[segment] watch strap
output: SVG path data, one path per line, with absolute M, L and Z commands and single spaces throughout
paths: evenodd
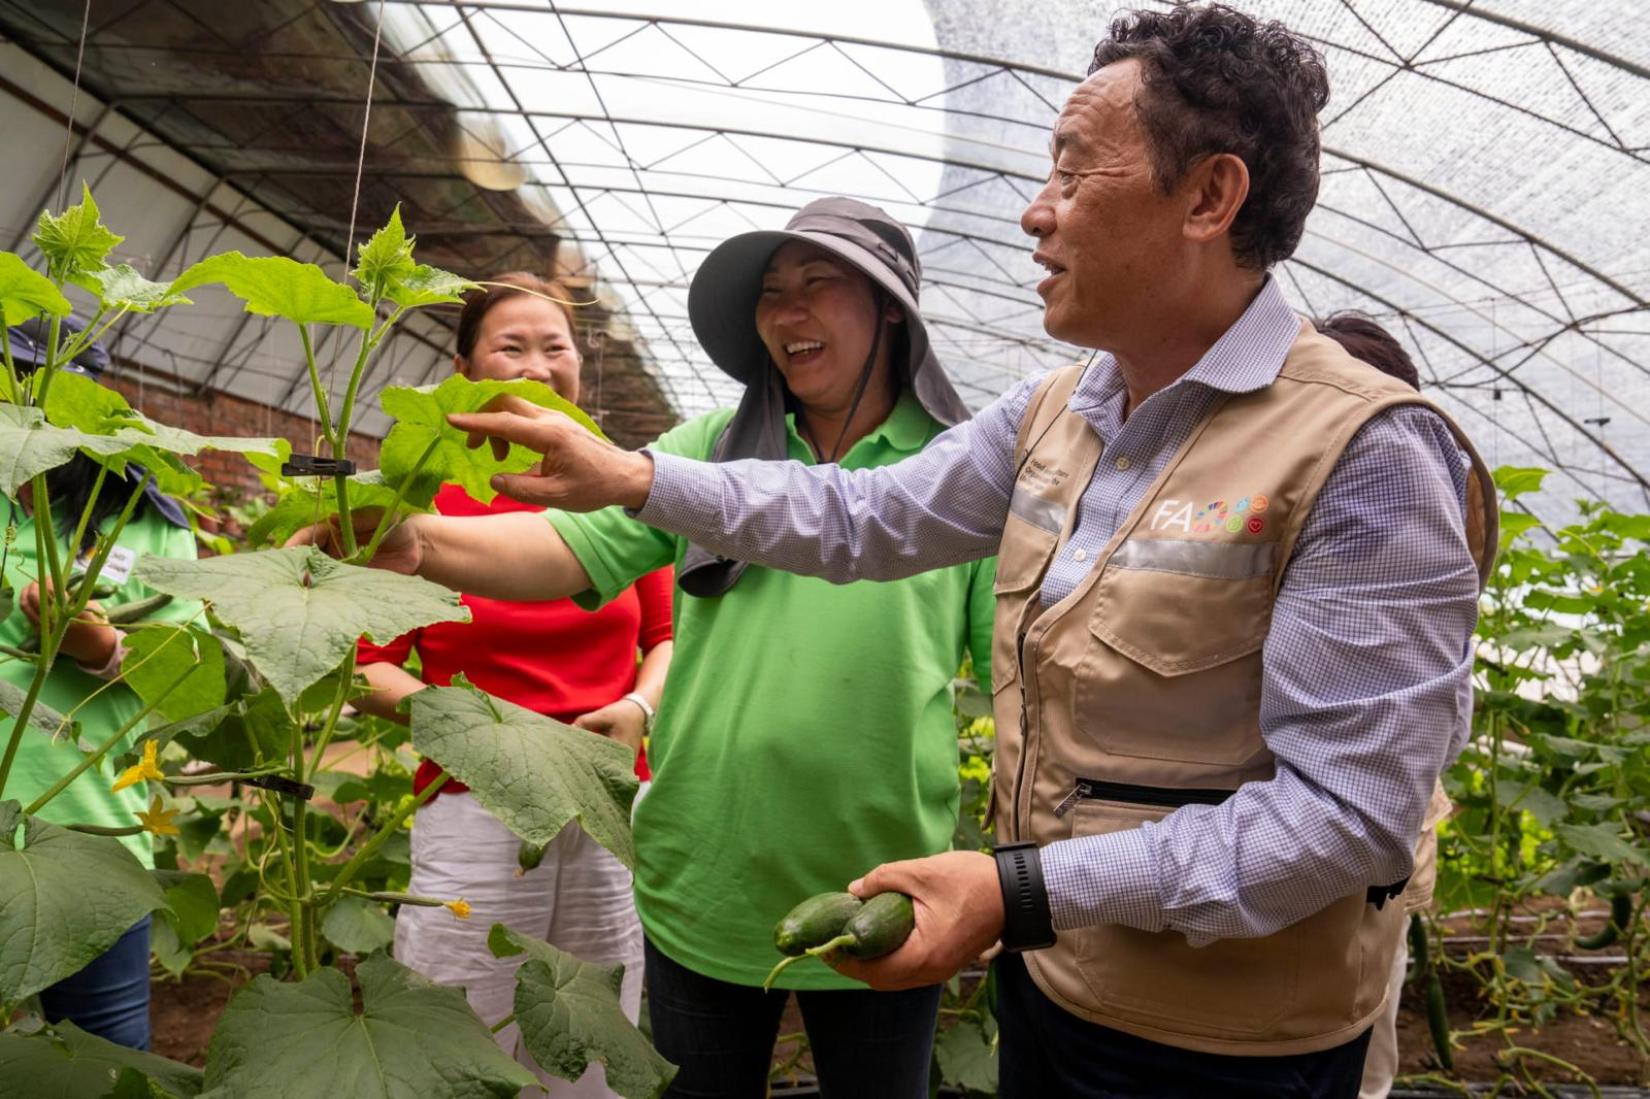
M 1034 842 L 1019 842 L 996 846 L 993 851 L 1003 898 L 1004 924 L 1001 940 L 1005 950 L 1015 952 L 1045 948 L 1054 945 L 1056 940 L 1038 848 Z

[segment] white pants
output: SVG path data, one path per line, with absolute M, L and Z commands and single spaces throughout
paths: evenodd
M 472 1008 L 490 1027 L 513 1011 L 514 973 L 526 956 L 496 958 L 487 947 L 488 932 L 495 922 L 543 940 L 588 962 L 625 964 L 620 1004 L 633 1023 L 638 1019 L 642 986 L 643 936 L 634 905 L 631 872 L 572 822 L 548 845 L 540 866 L 518 878 L 518 838 L 466 793 L 443 793 L 416 812 L 411 841 L 411 893 L 447 899 L 463 898 L 471 905 L 471 918 L 461 921 L 447 909 L 403 905 L 397 917 L 394 953 L 398 961 L 439 984 L 463 987 Z M 496 1034 L 500 1047 L 540 1075 L 543 1093 L 556 1099 L 604 1099 L 611 1096 L 602 1066 L 595 1064 L 574 1084 L 537 1070 L 513 1023 Z

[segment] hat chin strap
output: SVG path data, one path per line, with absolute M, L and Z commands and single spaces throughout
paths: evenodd
M 880 320 L 886 300 L 885 292 L 879 287 L 874 287 L 873 292 L 875 312 L 879 319 L 868 355 L 861 369 L 850 405 L 847 417 L 829 454 L 818 453 L 820 463 L 837 462 L 840 452 L 873 374 L 884 331 L 887 327 L 887 323 Z M 818 442 L 813 440 L 809 431 L 810 439 L 818 452 Z

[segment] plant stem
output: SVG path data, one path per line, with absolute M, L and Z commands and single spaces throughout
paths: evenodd
M 317 739 L 307 767 L 297 773 L 304 782 L 310 780 L 319 768 L 325 751 L 334 735 L 342 711 L 348 699 L 356 660 L 356 650 L 351 648 L 339 670 L 340 683 L 326 721 Z
M 377 851 L 411 814 L 433 797 L 444 783 L 448 776 L 444 769 L 439 769 L 427 787 L 393 815 L 350 859 L 335 878 L 328 891 L 328 900 L 333 899 L 369 859 Z
M 89 323 L 78 333 L 70 338 L 58 354 L 61 362 L 70 362 L 97 339 L 103 333 L 96 327 L 109 310 L 100 303 L 96 312 Z M 118 318 L 118 313 L 116 318 L 111 318 L 110 325 Z
M 341 472 L 333 474 L 339 519 L 340 547 L 344 559 L 352 558 L 358 552 L 348 498 L 348 476 Z M 334 444 L 335 455 L 341 453 L 341 449 Z
M 0 796 L 3 796 L 7 780 L 23 735 L 46 679 L 51 672 L 51 661 L 48 656 L 46 642 L 50 639 L 43 637 L 41 655 L 23 703 L 18 712 L 3 756 L 0 760 Z
M 188 775 L 168 776 L 165 781 L 168 785 L 185 787 L 217 785 L 277 773 L 287 768 L 284 764 L 272 765 L 245 771 L 223 772 L 214 772 Z
M 365 565 L 371 561 L 382 540 L 393 526 L 406 493 L 441 441 L 438 437 L 432 438 L 411 469 L 401 480 L 389 508 L 385 509 L 366 546 L 359 554 L 359 564 Z
M 7 387 L 7 398 L 12 404 L 23 405 L 22 387 L 17 374 L 15 361 L 11 349 L 9 339 L 0 340 L 0 353 L 3 357 L 6 368 L 5 380 Z
M 500 1032 L 516 1020 L 515 1012 L 511 1012 L 490 1028 L 491 1033 L 496 1034 Z
M 322 431 L 330 440 L 333 435 L 329 403 L 320 380 L 319 371 L 307 325 L 299 323 L 298 327 L 306 359 L 308 374 L 317 411 L 317 415 Z
M 77 553 L 83 542 L 90 519 L 108 474 L 108 467 L 100 464 L 97 473 L 70 543 L 71 552 Z M 89 574 L 84 578 L 82 586 L 88 589 L 95 584 L 96 577 Z
M 90 755 L 30 804 L 25 810 L 26 814 L 33 815 L 70 785 L 76 778 L 95 765 L 133 729 L 149 716 L 196 668 L 191 664 L 167 686 L 154 701 L 147 704 L 123 724 Z
M 292 812 L 292 848 L 297 900 L 293 910 L 295 920 L 292 937 L 294 956 L 301 954 L 311 969 L 318 964 L 316 945 L 313 940 L 314 917 L 309 864 L 309 847 L 307 833 L 307 800 L 294 796 Z M 304 721 L 294 720 L 291 749 L 291 764 L 294 775 L 305 775 L 304 738 Z
M 61 359 L 59 346 L 60 342 L 62 318 L 54 315 L 50 321 L 47 348 L 47 361 L 35 371 L 36 381 L 31 403 L 43 408 L 48 394 L 50 383 L 58 368 Z

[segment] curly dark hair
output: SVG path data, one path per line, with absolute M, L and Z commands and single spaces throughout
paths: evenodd
M 1230 228 L 1236 257 L 1241 266 L 1263 270 L 1292 255 L 1318 193 L 1320 148 L 1317 115 L 1330 96 L 1321 54 L 1278 22 L 1262 22 L 1222 4 L 1181 4 L 1168 11 L 1136 11 L 1113 21 L 1106 39 L 1097 44 L 1089 73 L 1128 58 L 1142 61 L 1144 88 L 1135 105 L 1149 144 L 1154 177 L 1164 193 L 1171 191 L 1195 162 L 1208 155 L 1228 152 L 1241 158 L 1250 173 L 1250 193 Z

